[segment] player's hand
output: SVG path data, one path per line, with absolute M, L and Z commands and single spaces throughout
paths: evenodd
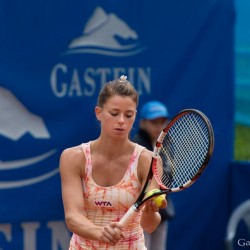
M 99 241 L 107 243 L 113 246 L 117 244 L 124 236 L 122 232 L 122 227 L 120 223 L 118 222 L 111 222 L 106 226 L 102 228 L 102 231 L 101 240 Z

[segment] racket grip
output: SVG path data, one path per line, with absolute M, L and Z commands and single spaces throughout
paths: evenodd
M 120 222 L 121 223 L 123 227 L 126 227 L 132 219 L 136 214 L 136 213 L 140 212 L 139 211 L 134 205 L 130 207 L 130 208 L 124 215 L 121 219 Z

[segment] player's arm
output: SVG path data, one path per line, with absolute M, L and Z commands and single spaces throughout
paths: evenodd
M 161 220 L 161 217 L 159 213 L 159 208 L 153 200 L 149 200 L 145 205 L 142 210 L 142 214 L 141 218 L 140 223 L 143 229 L 144 230 L 149 233 L 152 233 L 156 228 L 159 224 Z M 148 150 L 144 149 L 141 154 L 139 159 L 138 166 L 138 171 L 139 179 L 141 180 L 142 186 L 143 187 L 146 181 L 149 170 L 152 157 L 152 152 Z M 159 188 L 158 184 L 157 183 L 153 178 L 150 186 L 150 190 L 152 189 Z M 166 207 L 166 202 L 164 201 L 161 207 Z
M 65 221 L 67 226 L 69 230 L 86 239 L 96 240 L 114 245 L 120 240 L 121 231 L 118 233 L 113 229 L 114 227 L 119 228 L 119 225 L 114 225 L 111 223 L 105 227 L 100 227 L 96 225 L 86 218 L 83 214 L 83 206 L 84 202 L 83 197 L 82 178 L 84 174 L 85 158 L 84 154 L 81 147 L 75 147 L 64 150 L 60 158 L 60 170 L 62 190 L 62 195 L 64 207 L 65 217 Z

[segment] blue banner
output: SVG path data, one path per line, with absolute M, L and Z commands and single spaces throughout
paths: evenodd
M 187 249 L 194 250 L 222 249 L 226 224 L 229 212 L 228 165 L 233 155 L 234 101 L 234 83 L 233 42 L 234 10 L 233 1 L 223 0 L 214 0 L 174 1 L 161 0 L 154 4 L 150 1 L 121 0 L 118 5 L 116 1 L 15 1 L 0 1 L 0 182 L 0 248 L 6 250 L 12 249 L 29 250 L 50 250 L 68 249 L 70 235 L 65 225 L 60 186 L 59 165 L 59 158 L 63 149 L 95 138 L 99 132 L 99 125 L 94 115 L 94 109 L 98 92 L 107 81 L 115 79 L 124 73 L 140 93 L 140 106 L 148 100 L 157 99 L 166 104 L 172 116 L 184 108 L 195 108 L 204 112 L 213 123 L 215 135 L 215 150 L 211 163 L 200 180 L 187 190 L 173 195 L 176 209 L 176 217 L 170 224 L 168 239 L 168 245 L 171 250 Z M 133 134 L 139 124 L 137 119 L 134 128 Z

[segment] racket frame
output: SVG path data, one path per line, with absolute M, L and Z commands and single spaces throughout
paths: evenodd
M 188 113 L 197 113 L 207 126 L 209 135 L 208 137 L 209 139 L 208 150 L 202 165 L 200 167 L 196 174 L 187 182 L 183 185 L 178 187 L 179 188 L 173 188 L 171 189 L 164 186 L 156 179 L 160 188 L 160 192 L 156 194 L 152 194 L 149 198 L 163 194 L 166 194 L 170 192 L 178 192 L 183 190 L 191 186 L 201 175 L 204 171 L 208 164 L 213 153 L 214 147 L 214 135 L 213 128 L 210 121 L 204 113 L 196 109 L 184 109 L 175 115 L 168 124 L 164 127 L 157 140 L 153 153 L 153 158 L 155 158 L 159 156 L 162 144 L 165 137 L 167 133 L 174 123 L 183 116 L 187 114 Z M 152 165 L 152 168 L 153 176 L 156 171 L 156 164 Z

